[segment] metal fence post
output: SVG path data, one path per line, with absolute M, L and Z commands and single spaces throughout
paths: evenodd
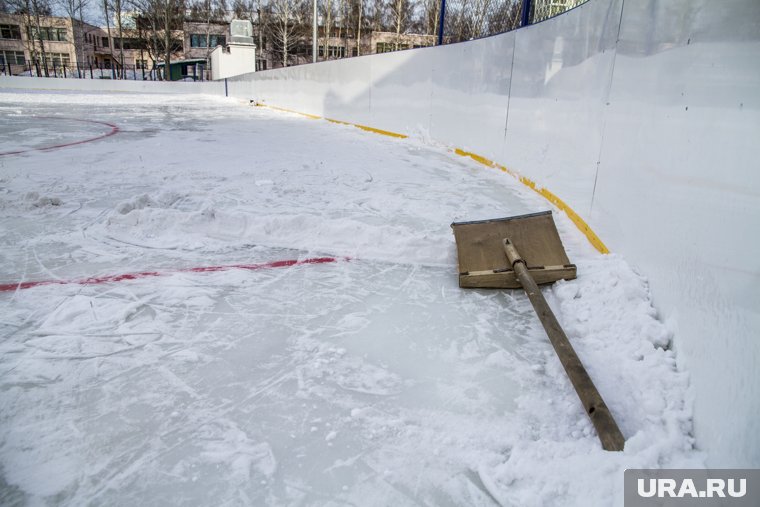
M 439 20 L 438 35 L 438 45 L 443 45 L 444 26 L 445 20 L 446 4 L 446 0 L 441 0 L 441 4 Z
M 520 26 L 528 26 L 530 23 L 530 13 L 532 0 L 523 0 L 522 5 L 522 9 L 521 22 Z

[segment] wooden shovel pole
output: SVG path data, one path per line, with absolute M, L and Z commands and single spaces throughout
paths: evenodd
M 624 438 L 609 410 L 570 343 L 556 318 L 529 272 L 525 262 L 520 256 L 513 243 L 505 238 L 504 243 L 504 249 L 518 279 L 529 298 L 568 376 L 597 432 L 603 448 L 608 451 L 622 451 L 625 443 Z

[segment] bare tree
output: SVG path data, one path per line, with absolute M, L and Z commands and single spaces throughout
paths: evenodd
M 158 61 L 159 49 L 158 38 L 159 32 L 157 23 L 158 21 L 157 17 L 154 13 L 154 6 L 152 0 L 130 0 L 130 7 L 136 11 L 135 22 L 136 33 L 140 50 L 140 59 L 144 61 L 144 52 L 147 52 L 152 61 Z
M 84 12 L 89 3 L 89 0 L 58 0 L 58 5 L 71 20 L 73 35 L 73 41 L 77 64 L 77 75 L 81 78 L 81 65 L 84 60 Z
M 164 60 L 164 74 L 158 74 L 159 79 L 170 80 L 170 67 L 173 53 L 181 50 L 181 42 L 177 42 L 174 38 L 174 31 L 181 30 L 184 18 L 185 6 L 183 0 L 131 0 L 131 4 L 138 13 L 136 21 L 138 34 L 141 39 L 141 44 L 145 46 L 154 61 Z
M 411 24 L 413 13 L 413 3 L 409 0 L 389 0 L 388 5 L 388 11 L 392 27 L 395 34 L 394 43 L 396 51 L 400 49 L 401 39 L 402 39 L 401 35 L 407 32 Z
M 325 60 L 330 59 L 330 42 L 333 32 L 333 27 L 335 20 L 335 2 L 332 0 L 322 0 L 321 11 L 324 41 L 323 44 L 324 51 L 323 56 Z
M 270 34 L 274 51 L 281 59 L 283 67 L 288 66 L 290 57 L 301 40 L 304 34 L 305 28 L 304 22 L 305 6 L 303 1 L 299 0 L 272 0 L 270 4 L 271 10 L 269 17 L 268 30 Z
M 357 56 L 361 56 L 361 36 L 362 26 L 364 22 L 364 0 L 358 0 L 358 8 L 356 12 L 356 27 L 357 25 L 356 34 L 356 40 Z
M 348 52 L 348 42 L 347 19 L 347 0 L 338 0 L 336 25 L 337 23 L 337 38 L 342 41 L 345 36 L 345 41 L 343 45 L 346 57 L 351 55 Z
M 216 46 L 211 44 L 211 25 L 222 23 L 225 21 L 226 9 L 226 5 L 224 0 L 194 0 L 190 6 L 189 19 L 203 24 L 205 32 L 205 57 L 208 61 L 212 52 Z
M 123 13 L 123 9 L 122 0 L 110 0 L 110 8 L 112 13 L 114 14 L 118 39 L 118 58 L 119 78 L 123 79 L 125 78 L 124 51 L 124 46 Z M 108 20 L 106 20 L 109 33 L 109 39 L 111 39 L 110 29 L 110 25 L 108 25 Z M 112 47 L 111 52 L 112 56 L 117 47 Z M 105 0 L 105 6 L 108 7 L 108 0 Z
M 419 31 L 427 35 L 432 35 L 437 34 L 440 20 L 441 6 L 441 0 L 420 0 L 421 16 L 419 23 Z
M 114 59 L 113 50 L 113 40 L 111 32 L 110 17 L 110 6 L 108 0 L 102 0 L 104 2 L 102 3 L 103 15 L 106 23 L 106 27 L 107 35 L 109 52 L 112 61 Z
M 49 76 L 48 61 L 45 44 L 46 35 L 42 29 L 41 17 L 52 15 L 52 9 L 49 0 L 7 0 L 7 6 L 13 13 L 22 15 L 24 27 L 23 27 L 29 36 L 26 44 L 33 63 L 37 66 L 37 74 L 42 75 Z
M 361 55 L 361 42 L 362 30 L 366 25 L 367 22 L 365 10 L 365 0 L 342 0 L 341 18 L 340 23 L 341 24 L 347 50 L 351 39 L 355 40 L 357 55 Z
M 365 18 L 368 29 L 372 31 L 387 31 L 387 27 L 392 24 L 388 18 L 387 0 L 370 0 L 367 5 L 367 10 Z

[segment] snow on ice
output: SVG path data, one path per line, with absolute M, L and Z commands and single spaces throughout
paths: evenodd
M 92 285 L 56 284 L 0 293 L 0 504 L 35 505 L 598 505 L 621 504 L 624 468 L 703 467 L 704 458 L 693 446 L 687 374 L 677 368 L 669 331 L 652 308 L 646 282 L 618 255 L 599 256 L 563 214 L 554 214 L 570 258 L 578 265 L 579 278 L 543 289 L 628 440 L 624 453 L 604 452 L 526 298 L 518 291 L 459 290 L 451 222 L 513 215 L 548 209 L 548 204 L 507 175 L 488 169 L 423 140 L 400 140 L 213 97 L 21 93 L 0 93 L 0 152 L 31 148 L 24 154 L 0 157 L 0 283 L 72 279 L 163 270 L 166 276 Z M 305 259 L 333 255 L 339 262 L 265 269 L 188 272 L 193 267 Z M 118 135 L 50 152 L 35 149 L 102 135 L 107 127 L 75 119 L 81 117 L 117 125 Z

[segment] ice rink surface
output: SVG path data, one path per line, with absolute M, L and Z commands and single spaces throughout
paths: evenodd
M 651 306 L 646 281 L 618 256 L 597 254 L 563 214 L 554 214 L 570 259 L 578 265 L 579 278 L 543 290 L 628 440 L 625 453 L 604 452 L 526 297 L 518 291 L 459 290 L 451 221 L 493 218 L 551 209 L 548 204 L 507 175 L 459 157 L 423 139 L 392 139 L 355 129 L 214 97 L 0 92 L 0 153 L 27 151 L 0 156 L 0 284 L 63 281 L 145 272 L 161 275 L 95 284 L 65 283 L 0 291 L 0 505 L 621 505 L 624 468 L 703 467 L 704 456 L 693 450 L 687 374 L 677 370 L 670 333 Z M 194 273 L 189 269 L 331 257 L 335 262 Z M 62 149 L 39 149 L 101 137 L 112 129 L 116 134 Z

